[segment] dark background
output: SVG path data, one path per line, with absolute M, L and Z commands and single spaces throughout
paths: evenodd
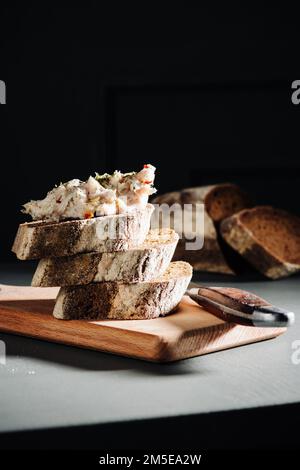
M 291 82 L 300 78 L 299 62 L 299 16 L 296 11 L 262 4 L 258 7 L 219 5 L 211 2 L 201 7 L 141 8 L 115 5 L 108 9 L 98 9 L 93 1 L 91 7 L 73 8 L 50 8 L 44 7 L 0 8 L 0 79 L 7 82 L 7 105 L 0 106 L 1 206 L 1 260 L 14 260 L 10 250 L 18 223 L 24 220 L 19 207 L 28 200 L 40 198 L 57 183 L 76 177 L 83 179 L 94 172 L 137 169 L 147 161 L 158 167 L 157 185 L 162 192 L 187 186 L 226 181 L 237 182 L 254 195 L 259 203 L 271 203 L 299 214 L 300 161 L 298 144 L 300 107 L 291 103 Z

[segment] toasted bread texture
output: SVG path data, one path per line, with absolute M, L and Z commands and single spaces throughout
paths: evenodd
M 130 249 L 143 243 L 149 230 L 151 217 L 153 210 L 153 206 L 149 204 L 143 209 L 138 209 L 131 213 L 128 213 L 98 217 L 84 220 L 72 220 L 52 223 L 40 221 L 20 224 L 12 249 L 18 258 L 22 260 L 69 256 L 79 253 L 124 251 Z
M 148 281 L 163 274 L 170 262 L 175 250 L 179 237 L 172 229 L 163 229 L 161 230 L 150 230 L 144 243 L 138 247 L 123 252 L 119 251 L 107 253 L 100 253 L 96 252 L 79 254 L 67 257 L 51 258 L 47 258 L 40 260 L 32 281 L 32 286 L 50 287 L 51 286 L 67 286 L 88 284 L 92 282 L 113 281 L 131 283 Z
M 114 319 L 147 319 L 156 318 L 168 314 L 174 310 L 180 301 L 192 277 L 192 268 L 187 262 L 172 262 L 163 275 L 151 281 L 133 284 L 114 282 L 109 282 L 93 283 L 83 286 L 64 287 L 60 289 L 56 302 L 53 314 L 57 319 L 87 319 L 91 320 Z

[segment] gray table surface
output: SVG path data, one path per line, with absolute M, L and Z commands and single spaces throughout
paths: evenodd
M 227 410 L 234 410 L 300 402 L 300 366 L 292 363 L 293 342 L 300 339 L 300 309 L 299 294 L 300 276 L 274 282 L 260 279 L 235 280 L 230 277 L 224 278 L 202 274 L 197 278 L 207 284 L 238 286 L 252 291 L 278 305 L 293 310 L 296 314 L 296 323 L 287 333 L 276 339 L 223 351 L 170 364 L 159 365 L 61 345 L 0 333 L 0 339 L 6 343 L 6 365 L 0 365 L 0 432 L 55 428 L 70 426 L 120 422 L 150 418 L 194 415 Z M 30 283 L 33 266 L 22 262 L 18 264 L 0 266 L 0 283 L 26 285 Z

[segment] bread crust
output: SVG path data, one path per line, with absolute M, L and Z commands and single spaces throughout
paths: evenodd
M 220 229 L 221 230 L 221 234 L 227 243 L 251 263 L 254 267 L 268 278 L 275 279 L 286 277 L 296 272 L 300 271 L 300 263 L 292 263 L 282 258 L 272 251 L 255 237 L 255 232 L 251 231 L 242 221 L 242 217 L 250 213 L 249 210 L 253 213 L 258 210 L 262 210 L 273 211 L 277 214 L 281 213 L 288 217 L 286 212 L 267 207 L 262 207 L 250 209 L 246 209 L 222 221 Z
M 99 217 L 83 220 L 73 220 L 54 223 L 39 221 L 20 224 L 12 249 L 16 256 L 21 260 L 68 256 L 76 254 L 96 251 L 101 252 L 124 251 L 130 249 L 143 243 L 149 230 L 151 217 L 154 207 L 148 203 L 145 209 L 137 210 L 129 214 L 123 214 Z M 110 233 L 114 233 L 114 238 L 110 238 Z
M 61 319 L 87 319 L 92 320 L 115 319 L 151 319 L 166 315 L 173 311 L 180 301 L 192 277 L 192 268 L 188 263 L 182 262 L 175 262 L 170 264 L 166 272 L 161 276 L 149 282 L 142 282 L 135 284 L 130 284 L 114 282 L 109 282 L 93 283 L 83 286 L 64 287 L 60 289 L 53 313 L 54 317 Z
M 140 246 L 123 252 L 99 253 L 95 252 L 89 253 L 79 254 L 67 257 L 53 258 L 47 258 L 40 260 L 33 278 L 31 285 L 35 287 L 67 286 L 88 284 L 92 282 L 114 281 L 130 283 L 143 282 L 148 281 L 163 274 L 167 268 L 174 253 L 179 237 L 172 229 L 163 229 L 161 230 L 153 230 L 149 232 L 144 243 Z

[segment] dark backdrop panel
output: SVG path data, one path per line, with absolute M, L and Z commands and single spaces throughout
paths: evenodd
M 158 166 L 157 183 L 161 192 L 187 185 L 195 185 L 226 181 L 236 181 L 254 194 L 259 202 L 270 202 L 298 212 L 299 176 L 298 135 L 300 108 L 291 104 L 291 82 L 300 78 L 298 18 L 297 12 L 275 6 L 243 7 L 211 4 L 195 8 L 129 8 L 127 4 L 120 8 L 99 9 L 95 1 L 91 7 L 73 8 L 38 8 L 30 5 L 20 8 L 0 8 L 0 79 L 7 83 L 7 105 L 0 106 L 1 210 L 1 260 L 14 260 L 10 248 L 17 226 L 24 218 L 20 212 L 20 205 L 31 198 L 41 198 L 55 183 L 75 177 L 86 178 L 91 172 L 118 169 L 129 170 L 149 161 Z
M 289 86 L 289 82 L 237 82 L 174 87 L 171 86 L 115 90 L 114 110 L 115 116 L 111 130 L 111 160 L 114 167 L 120 167 L 124 161 L 128 168 L 138 166 L 142 159 L 152 162 L 159 168 L 157 181 L 164 190 L 173 190 L 186 186 L 212 184 L 217 182 L 234 181 L 255 195 L 258 203 L 272 203 L 299 212 L 298 200 L 294 197 L 296 188 L 300 188 L 300 162 L 298 148 L 298 122 L 286 93 Z

